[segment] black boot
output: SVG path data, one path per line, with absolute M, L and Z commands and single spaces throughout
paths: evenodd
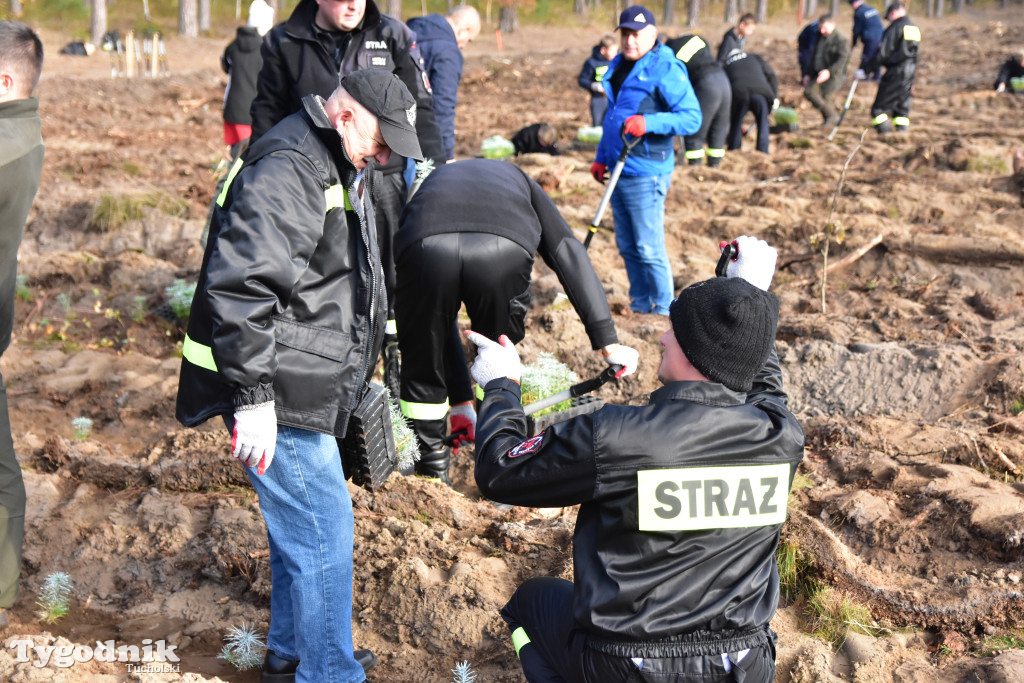
M 385 333 L 381 350 L 383 362 L 383 374 L 386 386 L 389 391 L 390 399 L 397 402 L 400 395 L 400 358 L 397 335 Z
M 364 674 L 372 669 L 379 663 L 379 658 L 370 650 L 366 649 L 354 650 L 354 657 L 358 663 L 363 667 Z
M 266 652 L 265 659 L 263 664 L 261 682 L 264 683 L 294 683 L 296 676 L 296 671 L 299 663 L 298 660 L 289 660 L 280 657 L 269 648 Z
M 439 478 L 446 485 L 451 485 L 449 474 L 449 470 L 451 455 L 451 448 L 444 448 L 439 450 L 427 451 L 421 452 L 420 459 L 415 466 L 416 474 L 433 478 Z

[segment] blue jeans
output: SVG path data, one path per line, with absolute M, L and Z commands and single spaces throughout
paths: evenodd
M 271 615 L 267 646 L 281 657 L 300 661 L 296 681 L 315 683 L 357 683 L 365 680 L 363 669 L 353 657 L 351 617 L 352 593 L 353 512 L 336 441 L 333 436 L 279 425 L 274 459 L 262 477 L 248 467 L 246 471 L 259 497 L 259 506 L 267 527 L 272 575 Z
M 664 205 L 672 174 L 664 174 L 657 176 L 620 176 L 610 201 L 614 219 L 616 244 L 624 261 L 630 285 L 631 310 L 642 313 L 654 313 L 667 316 L 674 292 L 673 277 L 665 246 L 664 229 Z

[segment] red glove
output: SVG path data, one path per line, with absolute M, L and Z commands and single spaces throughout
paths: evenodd
M 452 436 L 453 455 L 457 455 L 460 446 L 467 443 L 475 443 L 475 435 L 476 413 L 472 401 L 466 403 L 453 405 L 449 416 L 450 432 Z
M 624 133 L 636 137 L 640 137 L 644 135 L 646 131 L 646 125 L 644 116 L 639 114 L 631 116 L 625 120 L 624 127 Z
M 607 175 L 607 166 L 599 162 L 594 162 L 591 167 L 590 171 L 595 180 L 603 184 Z

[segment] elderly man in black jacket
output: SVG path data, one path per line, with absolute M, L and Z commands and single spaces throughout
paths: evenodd
M 365 397 L 383 335 L 386 304 L 369 198 L 372 164 L 386 164 L 391 151 L 413 158 L 421 157 L 414 126 L 415 102 L 403 83 L 388 71 L 369 69 L 348 74 L 326 102 L 315 94 L 303 99 L 304 110 L 288 117 L 255 142 L 235 165 L 220 195 L 189 319 L 178 390 L 177 418 L 190 427 L 220 414 L 232 433 L 232 454 L 243 464 L 256 492 L 268 531 L 272 576 L 271 615 L 263 680 L 356 683 L 365 679 L 362 663 L 353 652 L 351 627 L 353 516 L 336 439 L 345 434 L 351 412 Z
M 472 373 L 485 390 L 478 426 L 476 480 L 484 495 L 503 503 L 539 507 L 580 505 L 573 537 L 574 582 L 546 576 L 522 583 L 501 612 L 528 681 L 772 681 L 775 667 L 775 635 L 769 626 L 779 598 L 779 579 L 775 556 L 791 483 L 803 455 L 803 431 L 788 408 L 774 345 L 779 303 L 767 290 L 774 272 L 776 251 L 753 236 L 738 238 L 739 260 L 730 263 L 726 275 L 685 287 L 670 308 L 671 327 L 660 337 L 664 350 L 658 378 L 664 383 L 644 406 L 609 406 L 552 426 L 529 439 L 520 398 L 518 353 L 506 337 L 499 344 L 473 332 L 467 333 L 480 349 Z
M 818 37 L 810 61 L 808 72 L 803 75 L 804 95 L 823 116 L 823 127 L 833 127 L 838 121 L 838 114 L 832 98 L 842 85 L 850 52 L 846 39 L 837 29 L 835 20 L 829 12 L 818 18 Z

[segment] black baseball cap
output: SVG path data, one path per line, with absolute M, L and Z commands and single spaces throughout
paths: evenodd
M 638 31 L 648 26 L 656 26 L 655 18 L 652 12 L 643 6 L 638 5 L 634 5 L 627 8 L 621 13 L 619 24 L 616 29 L 626 29 Z
M 896 11 L 905 7 L 899 0 L 895 0 L 886 8 L 884 17 L 887 19 Z
M 393 73 L 385 70 L 372 68 L 351 72 L 342 79 L 341 86 L 358 102 L 377 117 L 382 136 L 390 149 L 396 154 L 419 161 L 423 159 L 416 130 L 416 103 L 405 84 Z

